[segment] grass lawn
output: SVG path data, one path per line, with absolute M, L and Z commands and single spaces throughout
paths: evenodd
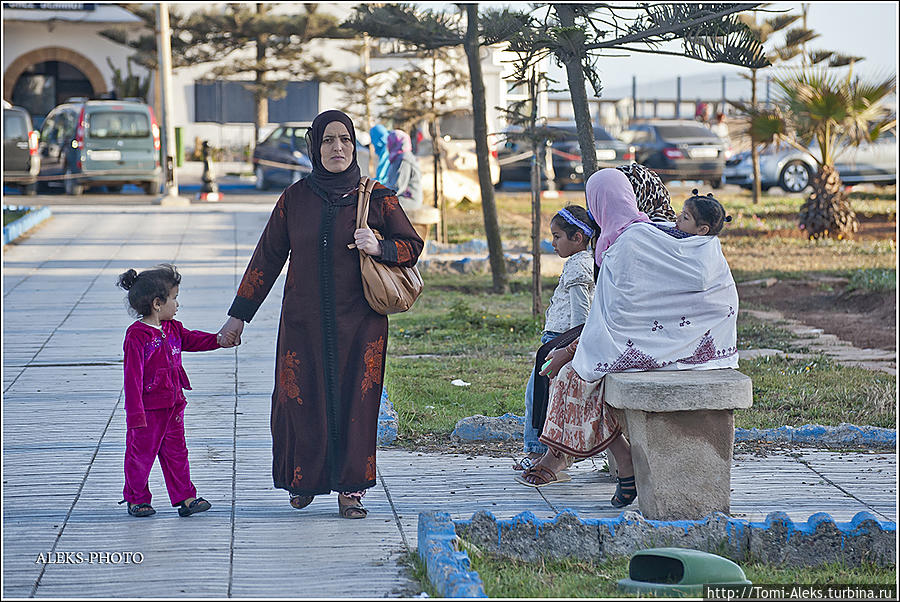
M 489 598 L 601 598 L 634 597 L 617 590 L 617 581 L 628 577 L 628 558 L 613 558 L 597 564 L 575 560 L 555 560 L 530 563 L 475 553 L 469 548 L 468 552 L 473 570 L 479 573 Z M 873 565 L 851 567 L 838 564 L 830 564 L 812 568 L 790 569 L 754 562 L 740 563 L 748 580 L 755 584 L 789 585 L 806 584 L 818 585 L 841 584 L 868 584 L 889 585 L 897 583 L 895 567 L 883 568 Z
M 29 212 L 25 210 L 3 210 L 3 227 L 22 217 Z

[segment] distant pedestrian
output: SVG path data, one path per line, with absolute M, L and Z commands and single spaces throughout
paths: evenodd
M 148 482 L 150 471 L 158 456 L 172 506 L 177 507 L 180 517 L 208 510 L 212 506 L 204 498 L 199 497 L 191 480 L 184 426 L 184 411 L 187 402 L 182 389 L 192 389 L 181 361 L 181 351 L 205 351 L 219 348 L 216 334 L 185 329 L 174 317 L 178 307 L 177 298 L 181 276 L 173 265 L 163 264 L 138 274 L 133 268 L 119 275 L 118 285 L 128 292 L 127 300 L 132 313 L 139 318 L 127 330 L 124 342 L 124 384 L 127 433 L 124 464 L 125 482 L 122 503 L 127 502 L 129 515 L 145 518 L 154 514 Z
M 401 130 L 393 130 L 388 134 L 387 143 L 389 158 L 389 166 L 386 180 L 384 183 L 387 187 L 396 191 L 401 207 L 406 211 L 420 207 L 423 202 L 423 194 L 420 169 L 417 157 L 413 154 L 410 137 Z
M 386 184 L 389 166 L 389 154 L 387 146 L 388 132 L 387 128 L 380 124 L 376 124 L 370 131 L 371 143 L 374 149 L 376 156 L 376 168 L 374 177 L 380 184 Z

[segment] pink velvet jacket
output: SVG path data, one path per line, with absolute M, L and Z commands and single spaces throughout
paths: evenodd
M 184 398 L 183 389 L 192 389 L 181 360 L 181 351 L 209 351 L 220 347 L 216 340 L 216 334 L 187 329 L 177 320 L 161 321 L 162 331 L 137 320 L 128 328 L 124 342 L 124 379 L 126 422 L 128 428 L 147 426 L 145 410 L 168 408 L 174 407 L 177 401 Z

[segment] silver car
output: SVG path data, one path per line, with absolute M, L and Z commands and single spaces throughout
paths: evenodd
M 888 133 L 873 143 L 862 144 L 858 147 L 847 146 L 837 156 L 835 166 L 843 182 L 849 185 L 867 183 L 886 185 L 896 184 L 896 161 L 897 141 L 894 133 Z M 785 144 L 768 146 L 760 150 L 760 183 L 762 191 L 777 186 L 787 192 L 801 192 L 807 188 L 818 168 L 814 160 L 807 154 Z M 746 189 L 752 188 L 753 182 L 752 160 L 750 151 L 742 151 L 727 161 L 724 173 L 725 183 L 738 185 Z

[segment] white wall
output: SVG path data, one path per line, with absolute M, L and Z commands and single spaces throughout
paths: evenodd
M 90 60 L 104 77 L 108 87 L 112 88 L 112 71 L 107 63 L 107 57 L 111 58 L 113 64 L 125 74 L 127 70 L 127 58 L 132 51 L 99 35 L 99 31 L 110 28 L 110 24 L 60 22 L 53 24 L 42 22 L 3 21 L 3 73 L 18 58 L 26 53 L 48 47 L 61 47 L 81 54 Z M 146 77 L 147 72 L 137 66 L 132 66 L 133 73 Z

